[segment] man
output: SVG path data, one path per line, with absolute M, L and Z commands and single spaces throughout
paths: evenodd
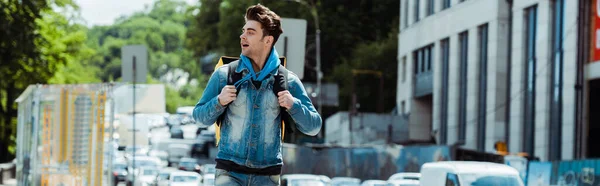
M 195 107 L 193 114 L 195 120 L 205 126 L 213 125 L 221 114 L 225 114 L 220 125 L 220 138 L 216 160 L 217 171 L 215 181 L 215 185 L 279 185 L 281 170 L 283 164 L 282 151 L 281 112 L 288 112 L 295 123 L 297 130 L 305 134 L 314 136 L 319 132 L 322 124 L 322 119 L 312 104 L 299 78 L 290 71 L 287 76 L 288 88 L 275 94 L 273 90 L 275 81 L 273 77 L 279 73 L 278 69 L 281 62 L 274 46 L 282 32 L 280 17 L 266 7 L 259 4 L 248 8 L 245 15 L 245 23 L 240 36 L 240 43 L 242 52 L 235 68 L 235 73 L 242 73 L 242 78 L 233 85 L 227 85 L 229 64 L 218 68 L 212 75 L 202 97 Z

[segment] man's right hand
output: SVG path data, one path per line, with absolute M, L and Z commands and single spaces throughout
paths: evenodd
M 226 85 L 222 90 L 220 94 L 218 95 L 218 99 L 219 103 L 223 106 L 225 106 L 230 103 L 236 99 L 236 94 L 237 90 L 236 90 L 235 86 L 231 85 Z

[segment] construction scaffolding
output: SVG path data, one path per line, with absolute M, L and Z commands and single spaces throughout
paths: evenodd
M 113 90 L 118 85 L 112 84 L 87 84 L 83 85 L 30 85 L 19 97 L 16 101 L 18 105 L 17 148 L 17 181 L 19 186 L 39 185 L 44 186 L 69 185 L 94 185 L 98 186 L 109 185 L 112 178 L 111 170 L 112 166 L 113 142 L 112 136 L 114 129 L 112 124 L 114 113 L 112 107 L 114 100 L 112 94 Z

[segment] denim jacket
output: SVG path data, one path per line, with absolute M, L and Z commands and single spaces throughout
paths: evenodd
M 226 113 L 221 125 L 221 135 L 216 158 L 231 161 L 237 164 L 251 168 L 264 168 L 283 164 L 282 155 L 282 142 L 280 108 L 277 95 L 273 93 L 274 76 L 271 76 L 263 80 L 260 87 L 256 87 L 249 81 L 242 83 L 236 99 L 227 106 L 221 106 L 217 99 L 222 89 L 227 83 L 228 65 L 223 65 L 213 73 L 201 98 L 194 108 L 193 117 L 199 125 L 208 126 L 213 125 L 222 113 Z M 322 119 L 314 107 L 298 77 L 290 71 L 288 75 L 288 90 L 295 99 L 292 108 L 287 110 L 292 118 L 296 123 L 296 130 L 308 135 L 314 136 L 320 131 L 322 124 Z M 235 71 L 244 75 L 251 70 L 239 65 Z M 271 74 L 277 74 L 276 70 Z

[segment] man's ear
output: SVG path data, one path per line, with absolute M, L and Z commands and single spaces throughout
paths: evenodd
M 272 46 L 274 39 L 274 37 L 272 36 L 266 36 L 266 41 L 265 39 L 266 44 L 268 44 Z

